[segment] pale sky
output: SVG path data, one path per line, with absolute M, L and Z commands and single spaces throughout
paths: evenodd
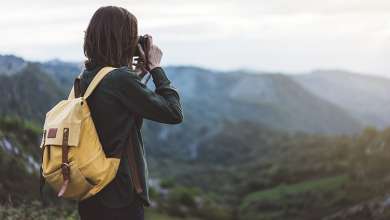
M 61 1 L 47 0 L 22 1 L 16 0 L 8 1 L 2 0 L 0 10 L 0 54 L 14 54 L 30 60 L 41 61 L 57 58 L 67 61 L 80 61 L 84 59 L 82 48 L 84 32 L 92 15 L 98 7 L 108 5 L 118 5 L 126 8 L 138 17 L 140 32 L 151 34 L 164 53 L 163 61 L 165 65 L 193 65 L 221 70 L 248 69 L 263 71 L 278 71 L 292 73 L 305 72 L 316 69 L 344 69 L 369 74 L 378 74 L 390 77 L 390 4 L 389 0 L 234 0 L 182 0 L 106 1 L 92 0 L 88 1 L 74 0 Z

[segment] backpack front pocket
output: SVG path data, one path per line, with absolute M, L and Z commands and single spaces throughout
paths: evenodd
M 69 184 L 64 194 L 63 195 L 64 198 L 74 199 L 75 200 L 79 200 L 90 191 L 93 187 L 92 183 L 88 181 L 85 177 L 80 171 L 77 165 L 73 160 L 69 165 L 70 169 L 70 179 Z M 52 173 L 48 174 L 43 174 L 46 180 L 53 189 L 57 192 L 59 191 L 62 186 L 64 182 L 63 177 L 61 170 L 60 168 Z

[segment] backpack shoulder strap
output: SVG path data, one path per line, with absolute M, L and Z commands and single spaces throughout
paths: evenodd
M 68 100 L 80 97 L 81 92 L 80 89 L 80 76 L 79 76 L 75 78 L 73 86 L 71 89 L 70 94 L 68 96 Z
M 68 100 L 73 99 L 79 97 L 76 95 L 78 91 L 79 93 L 80 91 L 79 92 L 80 88 L 80 84 L 81 76 L 84 70 L 85 69 L 82 69 L 79 75 L 75 78 L 74 83 L 68 96 Z
M 92 93 L 96 87 L 100 82 L 108 73 L 117 68 L 109 67 L 103 67 L 96 75 L 91 82 L 83 95 L 84 99 L 87 99 Z

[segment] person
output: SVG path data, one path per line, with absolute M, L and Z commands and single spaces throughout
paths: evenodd
M 81 220 L 102 220 L 106 219 L 115 220 L 125 219 L 138 220 L 144 219 L 144 207 L 150 206 L 148 191 L 148 172 L 143 143 L 140 129 L 143 123 L 143 118 L 167 124 L 177 124 L 182 122 L 183 116 L 178 90 L 171 83 L 160 64 L 162 53 L 158 46 L 154 45 L 151 37 L 151 47 L 147 58 L 148 64 L 133 66 L 133 60 L 138 50 L 142 59 L 144 52 L 138 43 L 138 30 L 136 17 L 123 7 L 109 6 L 99 8 L 94 14 L 85 33 L 84 46 L 84 53 L 86 57 L 85 68 L 80 77 L 80 87 L 82 92 L 86 90 L 89 84 L 97 73 L 102 67 L 109 66 L 116 68 L 104 77 L 91 96 L 87 100 L 96 129 L 104 151 L 107 157 L 120 157 L 121 161 L 115 178 L 108 185 L 95 195 L 78 203 L 78 210 Z M 141 75 L 145 68 L 150 70 L 155 87 L 154 91 L 148 88 L 142 81 Z M 133 160 L 124 152 L 131 144 L 134 148 L 132 154 Z M 134 181 L 137 177 L 141 188 L 136 189 Z M 136 170 L 131 170 L 130 162 L 136 163 Z

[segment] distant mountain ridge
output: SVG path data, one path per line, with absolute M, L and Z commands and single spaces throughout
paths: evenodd
M 348 102 L 348 97 L 355 97 L 356 86 L 349 84 L 345 91 L 328 88 L 339 88 L 341 84 L 335 82 L 344 75 L 337 74 L 317 73 L 301 75 L 269 74 L 265 73 L 257 74 L 238 71 L 222 72 L 187 66 L 167 66 L 165 70 L 173 84 L 180 91 L 184 108 L 185 123 L 166 130 L 164 126 L 150 121 L 146 127 L 159 129 L 161 141 L 165 138 L 178 135 L 183 128 L 191 130 L 195 134 L 212 133 L 219 129 L 219 125 L 227 121 L 251 121 L 273 129 L 294 132 L 323 133 L 333 134 L 340 133 L 354 133 L 371 124 L 382 127 L 390 124 L 385 113 L 387 109 L 387 103 L 386 88 L 389 80 L 383 81 L 376 79 L 377 82 L 372 84 L 373 89 L 383 90 L 381 97 L 376 97 L 376 92 L 369 93 L 369 98 L 363 99 L 359 106 L 364 106 L 364 103 L 374 99 L 377 106 L 385 106 L 379 115 L 374 114 L 376 107 L 366 107 L 373 111 L 367 116 L 361 107 L 357 108 L 355 102 Z M 31 91 L 31 94 L 37 93 L 40 97 L 50 96 L 50 104 L 35 111 L 40 112 L 39 121 L 43 118 L 46 108 L 65 96 L 72 84 L 74 77 L 80 73 L 81 67 L 80 63 L 70 63 L 56 60 L 40 63 L 33 63 L 41 74 L 37 74 L 37 79 L 47 81 L 39 86 L 49 88 L 47 92 L 42 94 L 40 90 Z M 5 64 L 0 69 L 0 76 L 12 78 L 32 67 L 31 63 L 15 56 L 10 55 L 0 56 L 0 64 Z M 365 89 L 359 75 L 349 74 L 350 79 L 360 83 L 360 90 Z M 3 106 L 10 106 L 9 101 L 4 101 L 4 96 L 0 101 Z M 371 81 L 376 81 L 370 76 L 363 76 Z M 186 140 L 188 135 L 183 134 L 181 139 Z M 333 91 L 335 95 L 328 95 Z M 21 115 L 20 111 L 13 111 Z M 150 81 L 149 86 L 153 87 Z M 5 94 L 7 89 L 3 89 Z
M 293 79 L 312 93 L 350 112 L 352 116 L 358 119 L 366 126 L 376 126 L 380 128 L 384 128 L 390 126 L 390 79 L 384 77 L 363 75 L 344 71 L 316 71 L 309 74 L 299 75 L 293 76 Z
M 313 133 L 320 132 L 331 133 L 357 131 L 360 125 L 342 109 L 307 92 L 305 88 L 293 81 L 289 76 L 280 74 L 261 74 L 227 73 L 220 73 L 202 69 L 195 69 L 191 67 L 167 67 L 166 71 L 169 77 L 180 90 L 185 102 L 194 109 L 198 106 L 206 105 L 209 109 L 204 117 L 209 117 L 213 114 L 231 116 L 226 118 L 232 121 L 243 120 L 254 121 L 275 129 L 294 131 L 304 131 Z M 338 118 L 334 120 L 326 120 L 331 115 Z
M 22 69 L 27 65 L 27 62 L 21 58 L 13 55 L 0 55 L 0 75 L 11 75 L 15 73 L 20 71 Z
M 71 86 L 75 77 L 80 73 L 82 65 L 81 63 L 70 62 L 66 62 L 56 59 L 51 60 L 44 62 L 34 62 L 28 61 L 16 56 L 12 55 L 0 55 L 0 75 L 6 75 L 10 76 L 15 74 L 21 71 L 26 68 L 28 64 L 33 64 L 37 66 L 44 72 L 49 75 L 58 83 L 59 87 L 63 87 L 67 89 Z

